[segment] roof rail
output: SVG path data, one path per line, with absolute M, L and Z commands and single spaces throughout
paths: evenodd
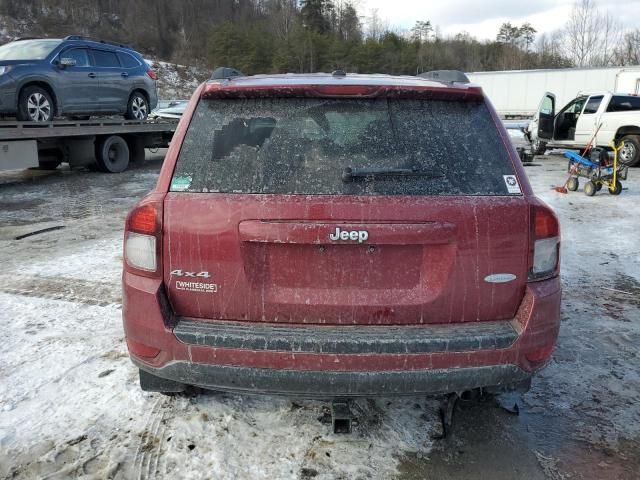
M 418 77 L 445 83 L 470 83 L 469 79 L 463 72 L 455 70 L 436 70 L 419 74 Z
M 63 40 L 73 40 L 90 41 L 103 44 L 134 50 L 131 46 L 117 42 L 109 41 L 108 40 L 96 39 L 91 37 L 87 37 L 79 35 L 71 35 L 64 38 Z
M 236 77 L 241 77 L 245 76 L 243 73 L 236 69 L 228 67 L 217 67 L 213 72 L 210 78 L 212 80 L 219 80 L 230 79 Z
M 40 39 L 43 37 L 36 37 L 26 36 L 28 37 L 23 37 L 15 38 L 11 41 L 18 41 L 29 40 Z

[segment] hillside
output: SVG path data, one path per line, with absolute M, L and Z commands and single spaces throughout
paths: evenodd
M 158 62 L 158 90 L 159 98 L 164 100 L 177 99 L 189 99 L 196 88 L 201 82 L 210 77 L 210 70 L 201 67 L 187 66 L 164 62 Z
M 124 42 L 133 46 L 149 58 L 185 65 L 213 67 L 225 65 L 233 66 L 248 74 L 260 73 L 333 71 L 338 68 L 361 73 L 413 74 L 434 69 L 457 69 L 471 71 L 567 66 L 567 60 L 552 51 L 535 52 L 532 48 L 536 30 L 529 25 L 511 26 L 509 34 L 494 41 L 481 42 L 465 33 L 449 37 L 439 36 L 437 27 L 424 19 L 417 19 L 415 27 L 403 31 L 385 26 L 385 21 L 366 9 L 367 5 L 355 0 L 14 0 L 0 0 L 0 15 L 5 36 L 45 36 L 56 37 L 77 34 Z

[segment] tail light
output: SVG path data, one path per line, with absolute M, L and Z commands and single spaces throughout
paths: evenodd
M 560 232 L 558 219 L 552 209 L 540 201 L 531 207 L 531 242 L 529 277 L 529 281 L 535 281 L 547 279 L 558 275 L 559 271 Z
M 124 244 L 124 255 L 125 269 L 144 276 L 159 277 L 162 271 L 161 264 L 162 201 L 144 200 L 129 213 L 126 222 Z
M 157 80 L 157 76 L 156 72 L 152 69 L 148 69 L 146 73 L 152 80 Z

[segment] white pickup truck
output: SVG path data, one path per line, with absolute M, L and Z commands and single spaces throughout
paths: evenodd
M 620 163 L 631 166 L 640 164 L 640 96 L 607 92 L 581 94 L 566 105 L 556 114 L 555 109 L 555 95 L 547 92 L 542 98 L 537 113 L 525 131 L 527 137 L 531 143 L 533 154 L 542 154 L 549 148 L 581 149 L 586 147 L 599 125 L 601 125 L 593 146 L 608 147 L 614 139 L 618 145 L 622 141 L 624 145 L 619 154 Z

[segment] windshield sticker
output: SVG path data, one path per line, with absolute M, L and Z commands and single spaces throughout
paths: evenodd
M 183 191 L 188 190 L 191 184 L 192 180 L 192 176 L 178 176 L 173 178 L 171 184 L 170 189 L 173 191 Z
M 504 180 L 507 187 L 508 193 L 513 194 L 520 194 L 521 190 L 516 177 L 515 175 L 503 175 Z

